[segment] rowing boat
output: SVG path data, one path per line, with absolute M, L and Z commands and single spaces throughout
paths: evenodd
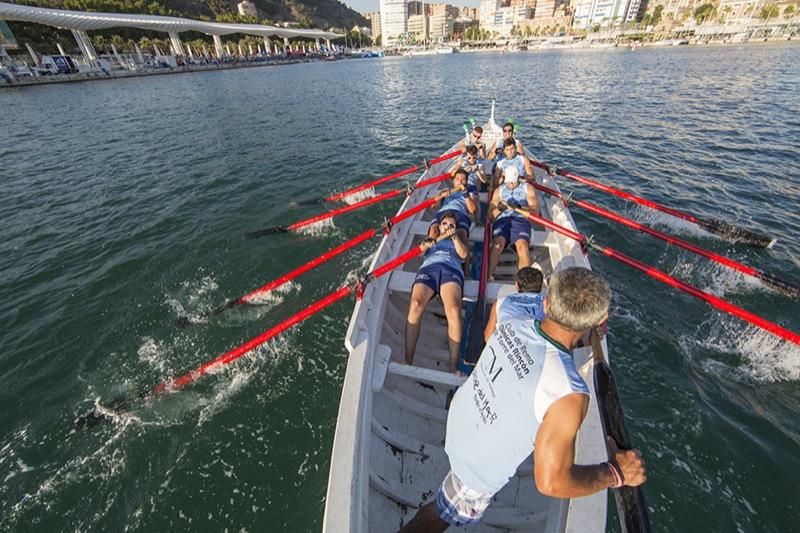
M 403 365 L 403 335 L 413 280 L 421 261 L 420 257 L 367 286 L 354 308 L 345 339 L 349 356 L 339 408 L 330 469 L 323 529 L 327 532 L 394 532 L 413 517 L 419 507 L 432 499 L 450 467 L 444 449 L 447 395 L 465 379 L 447 372 L 447 338 L 443 307 L 435 300 L 430 303 L 423 318 L 414 366 Z M 533 457 L 524 461 L 511 481 L 495 496 L 480 525 L 468 529 L 473 532 L 525 531 L 548 532 L 588 532 L 605 530 L 607 499 L 605 490 L 588 497 L 562 500 L 540 495 L 533 480 Z M 592 379 L 593 366 L 591 348 L 577 348 L 573 353 L 578 368 L 592 393 L 588 414 L 582 425 L 576 443 L 576 464 L 596 464 L 608 459 Z M 570 266 L 591 267 L 579 243 L 550 230 L 535 225 L 531 246 L 531 260 L 547 275 Z M 370 269 L 395 257 L 421 242 L 435 212 L 434 207 L 396 225 L 381 240 Z M 515 257 L 508 249 L 502 256 L 493 281 L 485 285 L 486 304 L 514 291 Z M 542 216 L 577 232 L 570 210 L 554 196 L 537 193 Z M 405 210 L 437 194 L 433 188 L 415 189 L 399 210 Z M 479 298 L 479 280 L 465 281 L 463 309 Z M 484 137 L 489 144 L 502 136 L 493 113 L 484 127 Z M 484 226 L 472 227 L 469 238 L 474 251 L 483 248 Z M 420 180 L 446 172 L 452 161 L 445 161 L 429 167 Z M 554 177 L 537 168 L 536 182 L 559 191 Z

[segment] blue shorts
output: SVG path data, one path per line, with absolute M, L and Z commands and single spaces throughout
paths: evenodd
M 459 478 L 451 471 L 445 478 L 436 495 L 435 507 L 441 519 L 451 525 L 458 526 L 476 525 L 480 521 L 486 509 L 491 502 L 493 495 L 474 491 L 463 485 Z
M 529 221 L 520 217 L 512 215 L 500 218 L 495 221 L 492 226 L 492 237 L 503 237 L 506 241 L 506 246 L 516 243 L 519 239 L 529 243 L 532 231 L 531 225 Z
M 455 282 L 459 284 L 463 292 L 464 278 L 463 272 L 454 269 L 450 266 L 442 263 L 435 263 L 419 269 L 415 278 L 413 285 L 420 283 L 428 287 L 433 291 L 435 295 L 439 294 L 441 286 L 447 283 Z
M 456 219 L 456 223 L 457 229 L 461 229 L 469 233 L 471 223 L 469 217 L 463 214 L 456 211 L 446 211 L 437 213 L 431 223 L 429 228 L 439 224 L 441 221 L 441 217 L 446 213 L 450 213 L 454 215 Z

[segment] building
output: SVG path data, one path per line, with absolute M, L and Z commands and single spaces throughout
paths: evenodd
M 379 11 L 364 13 L 365 18 L 367 18 L 370 22 L 371 35 L 373 40 L 377 39 L 381 34 L 381 15 Z
M 523 23 L 530 18 L 530 8 L 524 4 L 519 4 L 512 7 L 501 7 L 496 9 L 493 23 L 493 27 L 489 28 L 490 30 L 498 33 L 502 36 L 510 36 L 514 27 Z
M 408 5 L 408 15 L 409 17 L 417 15 L 423 15 L 423 2 L 418 0 L 409 0 Z
M 429 38 L 429 18 L 425 15 L 419 14 L 421 15 L 412 15 L 408 16 L 407 31 L 410 37 L 416 42 L 421 43 L 426 42 Z
M 241 15 L 246 16 L 258 17 L 258 12 L 255 4 L 248 0 L 243 0 L 237 4 L 238 13 Z
M 390 46 L 394 45 L 399 37 L 407 32 L 408 8 L 408 0 L 380 0 L 381 27 L 382 43 L 383 46 Z
M 638 18 L 641 4 L 640 0 L 576 0 L 574 7 L 574 27 L 584 29 L 597 25 L 601 27 L 609 27 L 620 26 L 628 22 L 634 21 Z M 676 2 L 686 3 L 688 0 L 666 0 L 670 2 Z
M 459 14 L 458 18 L 469 20 L 479 20 L 479 8 L 465 7 L 459 8 Z
M 454 19 L 449 12 L 445 12 L 430 16 L 429 27 L 429 37 L 432 42 L 442 42 L 449 41 L 451 38 L 453 33 Z
M 493 31 L 496 11 L 502 7 L 502 3 L 501 0 L 482 0 L 479 9 L 479 27 L 484 30 Z

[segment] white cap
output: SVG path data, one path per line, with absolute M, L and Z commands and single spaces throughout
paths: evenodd
M 517 181 L 519 177 L 519 173 L 517 167 L 512 165 L 505 168 L 503 173 L 504 177 L 504 183 L 513 183 Z

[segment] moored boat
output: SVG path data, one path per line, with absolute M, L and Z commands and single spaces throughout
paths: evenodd
M 425 313 L 414 366 L 403 365 L 403 335 L 412 284 L 421 260 L 417 259 L 366 286 L 363 296 L 355 305 L 345 340 L 349 355 L 334 438 L 323 530 L 330 532 L 394 532 L 411 519 L 420 506 L 431 500 L 450 467 L 444 451 L 447 395 L 465 379 L 447 371 L 447 340 L 442 304 L 432 301 Z M 606 492 L 565 501 L 540 495 L 533 478 L 533 457 L 523 462 L 510 482 L 495 496 L 480 525 L 468 529 L 475 532 L 519 531 L 576 532 L 604 531 L 606 522 Z M 593 387 L 591 349 L 579 348 L 573 352 L 577 367 L 592 392 L 589 412 L 579 432 L 576 447 L 576 464 L 591 464 L 606 461 L 607 455 Z M 547 275 L 570 266 L 590 267 L 579 243 L 535 225 L 531 246 L 531 260 Z M 382 240 L 372 262 L 371 268 L 395 257 L 421 242 L 435 212 L 432 208 L 394 226 Z M 508 250 L 502 257 L 493 282 L 486 284 L 485 298 L 488 304 L 514 291 L 515 258 Z M 542 216 L 566 228 L 577 229 L 568 208 L 552 196 L 537 193 Z M 415 189 L 400 209 L 405 210 L 437 194 L 435 189 Z M 462 309 L 478 299 L 480 281 L 466 280 Z M 493 115 L 484 126 L 484 137 L 489 143 L 501 137 L 501 128 L 495 123 Z M 469 231 L 474 251 L 483 247 L 484 227 L 478 224 Z M 447 161 L 431 166 L 420 179 L 444 173 L 453 162 Z M 554 177 L 537 170 L 536 182 L 558 190 Z

